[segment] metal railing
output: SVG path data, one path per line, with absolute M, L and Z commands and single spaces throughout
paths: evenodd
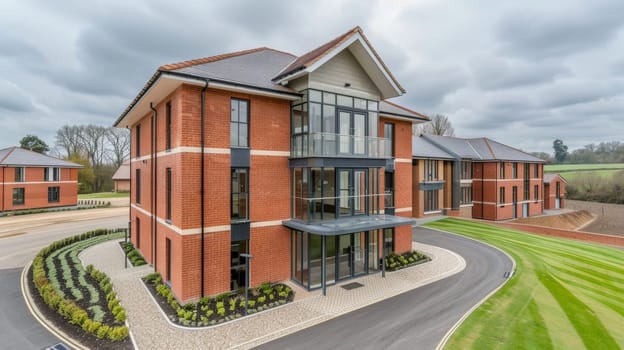
M 317 197 L 313 198 L 303 197 L 292 197 L 293 211 L 293 217 L 301 220 L 307 222 L 326 220 L 331 220 L 336 218 L 336 213 L 341 216 L 360 215 L 375 215 L 381 213 L 380 205 L 384 203 L 384 199 L 388 194 L 380 193 L 382 194 L 372 194 L 348 195 L 333 197 Z
M 340 134 L 315 132 L 315 133 L 302 134 L 293 136 L 291 140 L 291 158 L 316 157 L 349 157 L 366 158 L 387 159 L 391 158 L 391 147 L 390 140 L 386 138 L 365 136 L 359 136 Z

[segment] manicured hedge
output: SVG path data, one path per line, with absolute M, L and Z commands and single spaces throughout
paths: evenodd
M 121 242 L 120 244 L 122 248 L 127 255 L 128 258 L 133 266 L 141 266 L 146 264 L 145 260 L 138 250 L 136 249 L 135 248 L 131 242 Z
M 126 319 L 125 312 L 112 288 L 110 278 L 90 265 L 85 270 L 77 256 L 83 250 L 90 246 L 104 241 L 122 237 L 117 233 L 122 230 L 95 230 L 54 242 L 40 251 L 33 261 L 32 268 L 34 285 L 45 303 L 70 323 L 74 324 L 98 338 L 118 341 L 127 338 L 128 330 L 124 323 Z M 107 312 L 111 314 L 114 321 L 106 323 Z M 90 305 L 87 310 L 77 304 Z M 106 311 L 101 308 L 103 304 L 108 306 Z M 95 281 L 96 285 L 90 282 Z

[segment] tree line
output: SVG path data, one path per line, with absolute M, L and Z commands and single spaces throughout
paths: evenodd
M 122 163 L 129 157 L 130 141 L 129 130 L 90 124 L 72 126 L 66 125 L 57 130 L 55 137 L 55 146 L 52 150 L 45 142 L 35 135 L 27 135 L 20 140 L 20 147 L 25 149 L 44 154 L 49 153 L 53 156 L 79 164 L 84 167 L 78 171 L 79 193 L 106 192 L 113 189 L 112 176 Z
M 560 164 L 591 164 L 614 163 L 624 163 L 624 143 L 619 141 L 612 141 L 588 144 L 581 148 L 572 151 L 568 151 L 568 146 L 560 139 L 556 139 L 553 143 L 553 155 L 543 152 L 532 152 L 531 154 L 549 163 Z

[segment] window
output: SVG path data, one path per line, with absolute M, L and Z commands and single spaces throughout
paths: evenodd
M 248 139 L 249 111 L 249 101 L 245 100 L 233 99 L 231 101 L 231 114 L 230 137 L 231 147 L 249 147 Z
M 230 289 L 234 291 L 239 289 L 245 287 L 246 279 L 246 258 L 242 257 L 241 258 L 241 254 L 246 254 L 248 251 L 248 240 L 232 241 L 231 244 L 231 282 Z
M 394 174 L 395 173 L 386 171 L 384 175 L 384 207 L 387 208 L 392 208 L 395 206 L 394 197 Z
M 438 190 L 427 190 L 425 191 L 424 192 L 424 211 L 427 212 L 439 211 L 438 198 Z
M 171 114 L 172 110 L 171 107 L 171 103 L 170 101 L 166 103 L 166 148 L 167 150 L 171 149 L 171 132 L 172 134 L 171 126 L 172 118 Z
M 141 171 L 140 169 L 136 169 L 135 174 L 135 202 L 138 204 L 142 203 L 141 202 Z
M 394 243 L 394 228 L 387 228 L 383 230 L 383 256 L 385 257 L 387 256 L 395 250 Z
M 505 164 L 506 163 L 502 162 L 500 164 L 500 177 L 501 179 L 505 179 Z
M 558 200 L 561 196 L 560 187 L 560 183 L 558 180 L 556 183 L 556 197 Z
M 15 170 L 15 182 L 24 182 L 25 176 L 25 168 L 21 167 L 16 167 Z
M 540 168 L 539 164 L 534 164 L 534 178 L 538 178 L 540 177 L 539 174 L 539 166 Z
M 44 168 L 44 181 L 59 181 L 60 179 L 60 170 L 59 168 L 55 168 L 49 167 L 51 168 Z
M 524 181 L 523 185 L 524 185 L 523 190 L 523 194 L 524 196 L 523 198 L 526 202 L 526 200 L 530 200 L 530 164 L 526 163 L 524 163 Z
M 141 155 L 141 126 L 139 123 L 136 127 L 136 138 L 135 142 L 136 152 L 135 157 L 140 157 Z
M 423 162 L 425 162 L 424 168 L 425 174 L 424 173 L 425 179 L 425 181 L 434 181 L 438 179 L 438 160 L 433 160 L 427 159 Z
M 48 187 L 48 202 L 51 203 L 59 202 L 59 199 L 60 187 Z
M 461 179 L 472 179 L 472 166 L 470 161 L 462 161 L 461 164 Z
M 539 197 L 539 187 L 538 185 L 534 185 L 534 199 L 537 204 Z
M 504 187 L 500 187 L 499 192 L 499 202 L 503 207 L 505 204 L 505 189 Z
M 231 168 L 231 220 L 249 220 L 248 205 L 248 169 L 240 168 Z
M 391 156 L 394 157 L 395 155 L 395 145 L 394 128 L 394 124 L 390 123 L 385 123 L 384 126 L 384 137 L 390 140 Z
M 14 188 L 13 191 L 13 205 L 23 205 L 25 201 L 25 192 L 24 188 Z
M 139 217 L 135 217 L 136 225 L 136 231 L 135 236 L 136 234 L 136 248 L 139 249 L 140 249 L 141 245 L 140 244 L 141 241 L 140 240 L 141 235 L 140 234 L 140 221 Z
M 172 172 L 171 168 L 167 168 L 166 171 L 166 189 L 167 193 L 166 202 L 166 220 L 170 222 L 172 217 Z
M 471 204 L 472 202 L 472 186 L 468 185 L 470 186 L 462 186 L 461 189 L 461 200 L 460 204 Z
M 518 163 L 514 162 L 512 165 L 512 178 L 514 178 L 514 179 L 518 177 L 517 171 L 517 167 Z

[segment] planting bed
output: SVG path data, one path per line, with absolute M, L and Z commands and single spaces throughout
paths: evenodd
M 430 258 L 425 255 L 421 253 L 416 251 L 404 253 L 399 255 L 395 253 L 390 253 L 385 259 L 385 266 L 388 271 L 393 271 L 427 262 L 431 260 Z
M 94 348 L 132 348 L 128 338 L 128 330 L 125 324 L 125 312 L 112 288 L 110 280 L 105 274 L 89 266 L 85 269 L 78 257 L 79 253 L 88 247 L 112 239 L 121 238 L 123 234 L 105 230 L 97 230 L 52 243 L 41 251 L 33 261 L 31 276 L 33 297 L 39 306 L 56 325 L 84 344 Z
M 157 272 L 144 277 L 144 282 L 162 309 L 172 322 L 184 326 L 197 327 L 214 325 L 236 319 L 244 315 L 245 304 L 243 292 L 224 293 L 215 297 L 205 297 L 200 299 L 198 303 L 189 303 L 185 305 L 181 305 L 177 302 L 168 286 L 163 283 L 161 276 Z M 248 313 L 251 314 L 285 304 L 294 300 L 294 291 L 286 285 L 281 283 L 275 284 L 264 283 L 259 287 L 249 289 L 249 298 Z
M 131 242 L 120 242 L 120 245 L 126 254 L 131 263 L 134 267 L 145 265 L 147 263 L 143 257 L 138 250 L 137 251 Z

